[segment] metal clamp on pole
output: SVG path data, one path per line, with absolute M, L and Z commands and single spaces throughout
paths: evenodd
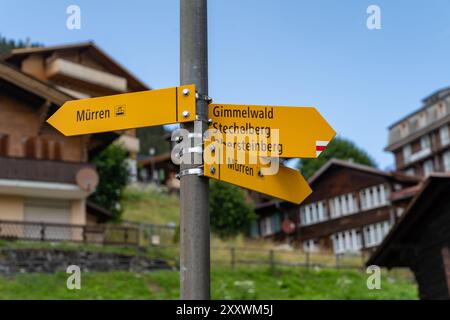
M 198 167 L 182 170 L 176 175 L 176 178 L 179 179 L 183 176 L 188 175 L 192 175 L 203 176 L 204 172 L 203 170 L 203 166 Z
M 212 119 L 202 116 L 198 114 L 196 114 L 196 121 L 200 121 L 205 123 L 209 125 L 207 126 L 211 125 L 212 121 Z
M 190 139 L 200 139 L 204 136 L 200 133 L 188 133 L 187 138 Z M 182 141 L 183 141 L 183 135 L 177 135 L 173 137 L 171 137 L 171 141 L 179 143 Z
M 200 133 L 189 133 L 188 136 L 189 139 L 197 138 L 198 139 L 202 139 L 203 135 Z
M 209 104 L 212 103 L 213 99 L 207 95 L 203 95 L 198 93 L 197 91 L 196 93 L 196 98 L 197 100 L 201 100 L 205 101 Z
M 205 101 L 209 104 L 212 103 L 213 99 L 210 96 L 206 95 L 198 94 L 200 93 L 196 92 L 196 99 L 199 100 Z M 212 121 L 207 117 L 205 117 L 199 114 L 196 114 L 196 119 L 197 121 L 201 121 L 210 125 Z
M 179 155 L 181 158 L 184 154 L 195 153 L 201 154 L 203 153 L 203 149 L 202 145 L 200 145 L 193 147 L 183 148 L 180 150 Z

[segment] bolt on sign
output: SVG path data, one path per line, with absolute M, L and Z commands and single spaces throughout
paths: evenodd
M 188 85 L 157 90 L 151 90 L 85 99 L 67 101 L 46 121 L 62 133 L 67 136 L 95 133 L 152 126 L 184 122 L 195 121 L 196 96 L 195 85 Z
M 248 152 L 260 152 L 262 148 L 272 153 L 272 157 L 289 158 L 317 158 L 329 143 L 336 133 L 314 107 L 298 107 L 226 104 L 209 104 L 210 128 L 218 130 L 225 136 L 229 134 L 236 135 L 249 135 L 253 137 L 247 141 L 242 140 L 233 142 L 234 146 L 243 149 Z

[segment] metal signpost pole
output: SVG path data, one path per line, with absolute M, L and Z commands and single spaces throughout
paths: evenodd
M 210 299 L 210 237 L 208 187 L 208 179 L 194 174 L 182 174 L 180 178 L 180 212 L 181 216 L 180 229 L 180 287 L 181 299 L 197 300 Z M 208 94 L 207 42 L 207 0 L 180 0 L 180 84 L 195 84 L 199 95 L 196 107 L 198 121 L 183 124 L 182 128 L 194 133 L 194 124 L 197 129 L 201 128 L 201 134 L 207 129 L 208 103 L 205 98 Z M 180 172 L 185 172 L 202 164 L 202 153 L 195 153 L 190 157 L 196 161 L 192 164 L 181 164 Z M 201 138 L 194 138 L 192 146 L 202 143 Z M 195 92 L 187 92 L 182 93 L 195 95 Z

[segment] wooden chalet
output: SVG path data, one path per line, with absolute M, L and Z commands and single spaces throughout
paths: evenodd
M 180 188 L 180 184 L 179 180 L 176 176 L 179 170 L 179 166 L 173 163 L 171 159 L 171 154 L 172 153 L 168 152 L 163 154 L 149 157 L 139 160 L 138 163 L 141 169 L 141 181 L 145 183 L 151 183 L 159 185 L 164 185 L 172 192 L 178 193 Z
M 367 265 L 376 265 L 389 268 L 400 267 L 407 267 L 413 271 L 419 287 L 420 299 L 450 299 L 450 202 L 448 197 L 450 188 L 450 174 L 432 173 L 422 185 L 399 221 L 389 233 L 377 249 L 368 260 Z
M 287 203 L 283 201 L 272 201 L 259 204 L 256 210 L 259 218 L 253 225 L 250 232 L 253 237 L 271 237 L 277 240 L 282 240 L 301 245 L 304 251 L 332 251 L 337 254 L 347 252 L 355 252 L 363 250 L 371 250 L 379 244 L 396 220 L 402 213 L 402 202 L 397 206 L 393 205 L 390 196 L 395 192 L 417 184 L 418 179 L 397 173 L 383 171 L 370 167 L 346 161 L 333 159 L 326 164 L 313 176 L 308 180 L 314 192 L 299 206 Z M 285 220 L 290 220 L 295 224 L 296 230 L 289 235 L 283 229 L 283 224 Z
M 135 155 L 138 150 L 139 144 L 133 130 L 65 137 L 44 121 L 55 112 L 65 101 L 96 96 L 149 89 L 94 44 L 89 42 L 78 44 L 52 47 L 16 49 L 0 60 L 0 221 L 38 222 L 85 225 L 103 222 L 112 218 L 108 211 L 88 202 L 88 196 L 94 191 L 98 177 L 95 167 L 88 162 L 110 143 L 121 143 L 128 150 L 130 167 L 136 171 Z
M 69 100 L 94 97 L 146 90 L 151 89 L 105 52 L 92 42 L 83 42 L 67 45 L 14 49 L 11 53 L 3 57 L 4 62 L 18 69 L 23 73 L 49 85 L 53 88 L 66 94 Z M 132 182 L 137 180 L 137 154 L 139 150 L 139 141 L 136 137 L 135 128 L 115 133 L 117 139 L 115 143 L 121 144 L 127 151 L 129 155 L 128 160 Z

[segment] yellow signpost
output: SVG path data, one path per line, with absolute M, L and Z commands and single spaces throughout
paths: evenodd
M 46 121 L 66 136 L 86 134 L 127 129 L 159 125 L 183 122 L 195 121 L 196 92 L 194 85 L 186 85 L 184 86 L 156 90 L 152 90 L 77 100 L 68 101 Z
M 204 176 L 229 183 L 297 204 L 300 204 L 312 191 L 307 182 L 298 171 L 279 164 L 278 159 L 262 159 L 258 156 L 252 158 L 248 152 L 244 152 L 244 161 L 239 160 L 238 152 L 234 149 L 228 148 L 220 148 L 217 142 L 213 142 L 206 140 L 205 146 Z M 229 155 L 226 151 L 231 151 Z M 211 148 L 212 144 L 216 147 Z M 215 155 L 216 151 L 219 154 Z
M 210 121 L 210 128 L 220 131 L 223 135 L 241 135 L 241 139 L 233 142 L 234 146 L 249 152 L 258 152 L 263 148 L 271 152 L 273 157 L 296 158 L 317 158 L 336 133 L 314 107 L 293 107 L 252 105 L 210 104 L 208 110 Z M 245 134 L 249 135 L 252 139 L 245 138 Z M 225 137 L 222 143 L 226 144 Z
M 215 163 L 207 160 L 204 153 L 204 176 L 233 184 L 291 202 L 300 203 L 312 192 L 306 181 L 297 170 L 280 165 L 277 158 L 299 157 L 304 158 L 317 158 L 336 133 L 314 107 L 296 107 L 214 104 L 208 104 L 209 126 L 215 137 L 213 143 L 209 138 L 204 141 L 206 151 L 216 150 L 220 161 Z M 194 84 L 165 89 L 155 90 L 68 101 L 46 121 L 66 136 L 94 133 L 192 121 L 196 120 L 196 92 Z M 272 163 L 266 164 L 265 159 L 272 158 Z M 237 154 L 244 155 L 244 160 Z

